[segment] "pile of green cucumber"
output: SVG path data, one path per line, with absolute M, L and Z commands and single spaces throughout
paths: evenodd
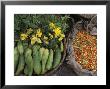
M 53 51 L 53 49 L 49 49 L 42 47 L 38 45 L 34 45 L 31 47 L 25 47 L 21 41 L 18 42 L 16 47 L 14 47 L 14 73 L 16 76 L 21 75 L 29 76 L 34 75 L 42 75 L 49 71 L 50 70 L 51 70 L 55 68 L 60 64 L 61 60 L 61 53 L 63 50 L 63 44 L 62 42 L 60 47 L 57 46 Z

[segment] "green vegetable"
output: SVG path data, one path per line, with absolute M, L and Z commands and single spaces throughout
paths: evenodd
M 24 74 L 27 75 L 28 75 L 28 71 L 27 64 L 24 69 Z
M 17 47 L 15 47 L 14 50 L 14 71 L 16 71 L 19 60 L 19 53 Z
M 19 62 L 17 70 L 15 74 L 16 75 L 18 75 L 23 71 L 25 63 L 24 58 L 24 56 L 22 55 L 20 55 L 19 60 Z
M 61 60 L 61 50 L 58 48 L 56 48 L 54 57 L 53 68 L 54 68 L 58 66 Z
M 25 54 L 25 61 L 27 68 L 27 70 L 25 68 L 26 71 L 24 72 L 27 72 L 28 69 L 28 74 L 27 75 L 31 76 L 33 72 L 33 60 L 31 54 L 32 56 L 32 50 L 29 48 L 27 48 Z
M 41 48 L 37 46 L 39 45 L 35 45 L 33 48 L 33 58 L 34 66 L 34 70 L 35 74 L 39 75 L 41 72 L 41 68 L 42 68 L 40 60 L 41 60 L 40 55 L 39 48 Z
M 46 71 L 46 70 L 45 67 L 46 69 L 46 65 L 48 58 L 49 54 L 49 50 L 47 49 L 45 49 L 43 53 L 42 60 L 42 73 L 43 75 Z
M 52 68 L 53 58 L 53 51 L 54 50 L 50 49 L 49 55 L 46 66 L 46 69 L 49 70 Z
M 34 52 L 36 51 L 40 49 L 40 46 L 39 45 L 35 45 L 31 48 L 35 51 Z M 36 50 L 36 49 L 37 49 L 37 50 Z
M 21 41 L 19 41 L 17 45 L 18 50 L 20 54 L 23 54 L 24 50 L 23 46 Z
M 28 49 L 28 43 L 26 42 L 21 43 L 23 44 L 24 51 L 27 47 Z
M 40 61 L 41 61 L 45 48 L 40 48 L 39 50 L 40 54 L 40 59 L 41 57 Z

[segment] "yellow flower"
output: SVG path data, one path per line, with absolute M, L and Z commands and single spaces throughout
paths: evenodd
M 60 36 L 64 38 L 66 36 L 64 34 L 60 34 Z
M 21 41 L 22 40 L 26 40 L 28 36 L 27 34 L 22 33 L 20 36 Z
M 40 27 L 37 31 L 36 36 L 41 37 L 42 35 L 42 33 Z
M 55 27 L 55 25 L 52 21 L 49 25 L 50 29 L 54 29 Z
M 31 43 L 32 45 L 35 44 L 36 40 L 37 42 L 37 37 L 33 36 L 31 40 Z
M 55 37 L 59 36 L 61 33 L 61 29 L 62 28 L 58 27 L 54 29 L 55 35 Z
M 48 37 L 44 36 L 44 42 L 47 44 L 49 44 L 48 39 Z
M 60 34 L 60 38 L 57 40 L 61 41 L 65 36 L 64 34 Z
M 60 41 L 64 39 L 62 38 L 61 36 L 58 40 Z
M 35 37 L 35 35 L 32 35 L 32 37 Z
M 41 43 L 42 43 L 41 39 L 36 37 L 35 35 L 32 35 L 31 43 L 32 45 L 36 43 L 34 42 Z
M 30 34 L 34 31 L 32 30 L 34 29 L 30 28 L 28 29 L 27 30 L 27 34 Z
M 39 38 L 37 38 L 37 43 L 42 43 L 41 39 Z
M 50 39 L 54 38 L 53 37 L 53 35 L 49 33 Z

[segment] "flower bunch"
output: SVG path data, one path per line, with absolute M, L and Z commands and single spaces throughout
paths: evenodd
M 20 35 L 20 39 L 24 41 L 28 39 L 30 39 L 31 46 L 32 45 L 36 44 L 35 43 L 39 44 L 44 43 L 48 45 L 51 40 L 56 39 L 59 41 L 59 42 L 63 40 L 65 36 L 61 28 L 62 27 L 57 26 L 55 23 L 51 22 L 50 22 L 48 26 L 49 26 L 48 34 L 45 34 L 45 31 L 47 30 L 40 28 L 36 29 L 32 29 L 32 28 L 27 29 L 25 33 L 21 33 Z
M 67 21 L 69 17 L 68 15 L 63 16 L 61 15 L 35 15 L 31 14 L 33 15 L 27 15 L 21 16 L 23 15 L 18 15 L 19 18 L 20 17 L 24 19 L 17 18 L 17 15 L 16 18 L 17 21 L 15 21 L 16 23 L 15 22 L 15 27 L 19 26 L 17 25 L 21 26 L 20 29 L 19 30 L 15 29 L 17 30 L 14 32 L 18 34 L 19 35 L 15 37 L 18 37 L 14 39 L 16 40 L 17 39 L 23 41 L 24 43 L 28 43 L 30 45 L 38 44 L 45 47 L 49 48 L 53 48 L 57 45 L 61 45 L 60 44 L 65 37 L 65 33 L 66 33 L 69 27 L 68 23 L 67 22 Z M 22 24 L 17 23 L 17 22 L 18 21 Z M 21 24 L 24 25 L 22 27 Z M 23 24 L 21 23 L 25 23 Z
M 55 38 L 59 38 L 58 39 L 60 42 L 65 36 L 62 30 L 61 31 L 61 27 L 56 26 L 52 21 L 49 25 L 50 29 L 52 29 L 54 33 Z

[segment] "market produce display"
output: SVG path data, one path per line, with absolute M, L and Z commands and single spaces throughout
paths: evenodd
M 68 15 L 70 14 L 15 14 L 14 17 L 14 75 L 17 76 L 39 76 L 50 75 L 54 75 L 55 71 L 57 71 L 60 66 L 64 64 L 78 75 L 88 75 L 86 76 L 96 75 L 97 69 L 97 24 L 96 20 L 97 16 L 94 14 L 81 14 L 79 15 L 75 14 Z M 61 73 L 59 74 L 64 74 L 62 73 Z
M 65 16 L 59 15 L 33 15 L 35 14 L 28 15 L 24 15 L 16 14 L 15 17 L 15 39 L 14 56 L 14 69 L 15 75 L 23 75 L 27 76 L 36 75 L 43 75 L 47 73 L 47 72 L 52 70 L 58 67 L 61 62 L 63 55 L 64 43 L 63 39 L 65 38 L 65 34 L 69 27 L 67 22 L 69 18 L 69 15 L 63 15 Z

